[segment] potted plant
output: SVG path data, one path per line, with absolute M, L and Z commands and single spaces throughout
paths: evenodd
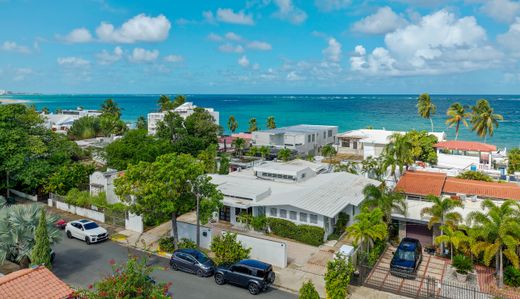
M 456 255 L 453 259 L 452 265 L 456 270 L 456 276 L 458 281 L 461 282 L 466 282 L 468 273 L 473 271 L 473 264 L 472 260 L 468 257 L 464 255 Z

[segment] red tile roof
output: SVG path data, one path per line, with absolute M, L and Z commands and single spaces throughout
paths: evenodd
M 403 192 L 409 194 L 424 196 L 431 195 L 440 196 L 442 192 L 443 187 L 446 177 L 446 173 L 440 173 L 417 171 L 406 171 L 399 181 L 395 189 L 397 191 Z
M 475 151 L 488 152 L 492 152 L 497 150 L 496 146 L 488 144 L 476 142 L 464 141 L 458 141 L 453 140 L 449 141 L 446 141 L 440 142 L 434 145 L 434 147 L 443 149 L 454 150 Z
M 520 200 L 520 186 L 514 183 L 496 182 L 487 182 L 454 178 L 451 177 L 446 179 L 443 191 L 446 193 L 451 193 L 453 194 L 460 193 L 468 195 L 476 195 L 483 198 L 504 199 L 509 199 Z
M 61 299 L 66 298 L 74 292 L 69 286 L 55 276 L 51 271 L 44 267 L 40 266 L 35 268 L 23 269 L 9 274 L 0 278 L 0 298 L 32 299 L 36 298 L 41 299 Z

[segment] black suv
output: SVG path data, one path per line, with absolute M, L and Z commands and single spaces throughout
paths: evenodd
M 414 278 L 418 268 L 422 260 L 422 247 L 419 240 L 411 238 L 404 238 L 400 243 L 391 261 L 390 266 L 390 271 L 393 275 L 406 278 Z
M 267 289 L 275 280 L 275 275 L 270 264 L 255 260 L 243 260 L 231 265 L 218 266 L 215 271 L 215 281 L 219 286 L 227 282 L 244 287 L 247 287 L 249 291 L 253 296 Z
M 214 273 L 214 262 L 202 252 L 196 249 L 179 249 L 174 251 L 170 260 L 170 265 L 173 270 L 182 270 L 188 272 L 194 273 L 201 277 L 210 276 Z

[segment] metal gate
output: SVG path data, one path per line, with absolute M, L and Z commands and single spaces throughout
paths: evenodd
M 125 221 L 127 217 L 126 212 L 122 211 L 116 211 L 108 210 L 108 209 L 104 211 L 105 217 L 105 223 L 117 226 L 120 226 L 125 227 Z

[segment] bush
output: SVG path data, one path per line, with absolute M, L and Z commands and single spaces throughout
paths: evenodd
M 187 238 L 182 238 L 178 244 L 178 249 L 198 249 L 197 243 Z
M 452 264 L 452 266 L 456 269 L 457 273 L 463 274 L 467 274 L 473 270 L 473 264 L 472 260 L 468 257 L 464 255 L 459 254 L 459 255 L 454 256 Z
M 468 170 L 458 175 L 457 178 L 472 180 L 475 180 L 488 182 L 492 182 L 493 180 L 490 176 L 484 173 L 478 171 L 474 171 Z
M 251 250 L 251 248 L 244 248 L 241 242 L 237 241 L 237 234 L 231 233 L 225 233 L 225 234 L 216 236 L 213 240 L 211 244 L 211 250 L 215 255 L 215 262 L 220 265 L 221 264 L 232 264 L 240 260 L 248 258 Z
M 505 284 L 514 287 L 520 287 L 520 270 L 515 268 L 512 266 L 507 266 L 504 271 L 504 280 Z
M 315 288 L 313 283 L 309 279 L 309 281 L 303 283 L 302 286 L 299 291 L 299 299 L 320 299 L 319 295 Z
M 325 280 L 325 286 L 327 298 L 333 299 L 346 298 L 348 292 L 348 288 L 352 274 L 354 270 L 352 263 L 348 260 L 341 254 L 337 254 L 335 258 L 327 263 L 327 271 L 324 278 Z
M 282 219 L 274 218 L 268 218 L 268 222 L 272 233 L 279 236 L 296 240 L 309 245 L 318 246 L 323 244 L 324 230 L 320 227 L 308 225 L 297 225 L 290 221 Z
M 343 234 L 346 228 L 346 226 L 349 220 L 349 215 L 343 212 L 340 212 L 338 215 L 338 220 L 337 218 L 336 224 L 334 230 L 334 234 L 338 235 L 338 238 Z
M 175 250 L 174 243 L 173 244 L 174 238 L 172 237 L 161 237 L 159 241 L 159 249 L 162 251 L 171 253 Z

